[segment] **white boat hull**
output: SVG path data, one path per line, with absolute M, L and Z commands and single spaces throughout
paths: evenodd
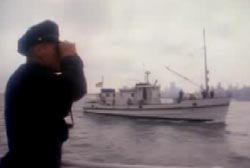
M 228 110 L 229 104 L 229 98 L 217 98 L 215 99 L 208 99 L 190 100 L 186 100 L 180 103 L 170 104 L 141 105 L 119 106 L 111 106 L 96 104 L 92 104 L 84 106 L 84 112 L 103 114 L 118 115 L 125 116 L 138 117 L 157 118 L 175 120 L 182 120 L 205 121 L 210 121 L 218 123 L 222 123 L 225 122 L 225 118 Z

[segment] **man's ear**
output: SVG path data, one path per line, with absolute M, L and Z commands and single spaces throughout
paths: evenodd
M 37 56 L 41 49 L 40 49 L 39 45 L 35 45 L 31 47 L 28 51 L 28 55 L 31 57 Z
M 36 57 L 41 58 L 45 57 L 43 56 L 46 55 L 47 51 L 46 48 L 46 44 L 44 43 L 40 43 L 42 44 L 36 44 L 38 45 L 34 46 L 33 50 L 36 56 Z
M 45 46 L 42 42 L 41 44 L 37 44 L 35 47 L 35 52 L 40 55 L 44 53 L 45 51 Z

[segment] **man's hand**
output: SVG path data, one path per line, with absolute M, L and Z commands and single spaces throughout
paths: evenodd
M 58 48 L 59 46 L 60 57 L 63 58 L 69 56 L 73 56 L 77 55 L 77 53 L 76 49 L 75 44 L 67 41 L 62 41 L 64 42 L 60 42 Z

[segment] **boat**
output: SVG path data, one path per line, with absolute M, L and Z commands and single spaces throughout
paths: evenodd
M 113 115 L 133 117 L 139 117 L 155 119 L 181 120 L 190 121 L 197 121 L 219 123 L 225 123 L 226 114 L 227 114 L 230 103 L 230 98 L 225 96 L 220 96 L 216 95 L 213 90 L 209 88 L 208 81 L 208 73 L 206 55 L 205 35 L 205 31 L 203 31 L 204 39 L 204 43 L 205 85 L 205 89 L 198 94 L 194 94 L 184 95 L 183 91 L 181 90 L 177 99 L 174 99 L 170 102 L 163 102 L 161 95 L 160 86 L 156 82 L 153 84 L 149 82 L 149 77 L 150 73 L 148 70 L 145 74 L 145 81 L 138 83 L 132 88 L 123 88 L 118 91 L 114 89 L 110 88 L 102 88 L 95 101 L 88 102 L 84 105 L 83 109 L 85 113 L 92 113 L 109 115 Z

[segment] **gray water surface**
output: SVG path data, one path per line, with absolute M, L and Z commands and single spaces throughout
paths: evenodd
M 64 144 L 63 164 L 65 168 L 78 167 L 85 165 L 84 167 L 106 167 L 104 166 L 114 165 L 117 167 L 123 167 L 126 165 L 147 165 L 148 167 L 161 166 L 192 167 L 202 167 L 206 168 L 210 167 L 225 168 L 250 168 L 250 102 L 240 102 L 232 101 L 225 125 L 221 124 L 192 123 L 182 122 L 169 122 L 165 120 L 140 119 L 92 114 L 82 113 L 82 102 L 78 102 L 74 107 L 74 115 L 75 125 L 70 134 L 70 139 Z M 7 150 L 3 116 L 3 105 L 0 108 L 0 156 L 2 156 Z

